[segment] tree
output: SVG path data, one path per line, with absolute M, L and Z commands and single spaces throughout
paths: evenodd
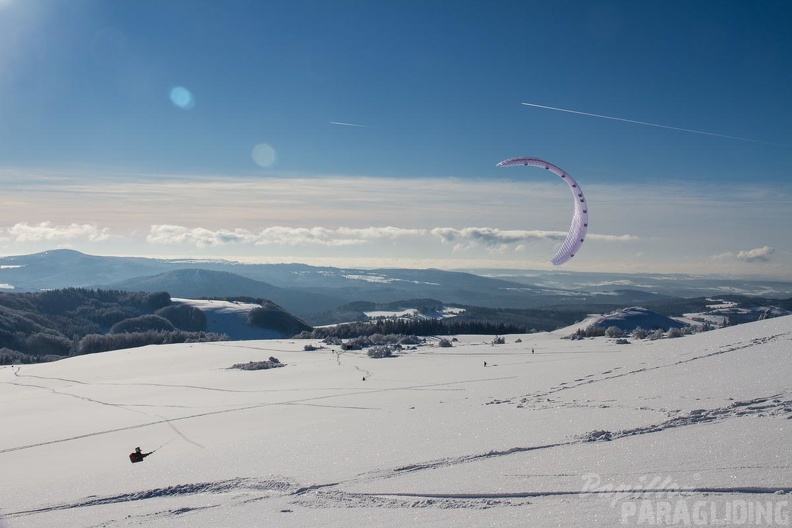
M 676 327 L 671 327 L 666 334 L 668 338 L 676 338 L 681 337 L 684 335 L 682 330 L 680 328 Z

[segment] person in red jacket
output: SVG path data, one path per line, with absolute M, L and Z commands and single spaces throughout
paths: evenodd
M 143 461 L 146 456 L 148 456 L 153 452 L 146 453 L 142 453 L 140 447 L 137 447 L 134 452 L 129 455 L 130 461 L 133 463 L 135 463 Z

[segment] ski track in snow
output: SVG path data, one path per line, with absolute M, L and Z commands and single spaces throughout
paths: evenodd
M 77 501 L 6 513 L 7 519 L 73 509 L 157 499 L 176 499 L 183 497 L 214 495 L 226 495 L 226 504 L 228 499 L 241 504 L 276 498 L 287 498 L 291 504 L 313 509 L 332 508 L 389 508 L 483 509 L 506 506 L 522 506 L 530 503 L 527 499 L 567 496 L 626 495 L 668 494 L 668 490 L 614 490 L 592 491 L 566 490 L 524 491 L 493 493 L 419 493 L 399 492 L 373 493 L 349 492 L 337 488 L 343 483 L 317 484 L 301 487 L 288 478 L 261 479 L 241 477 L 222 481 L 183 484 L 128 493 L 103 496 L 90 496 Z M 705 487 L 685 488 L 677 492 L 681 495 L 780 494 L 792 494 L 792 487 L 733 486 L 729 487 Z M 199 509 L 213 508 L 218 505 L 196 507 L 184 506 L 147 514 L 138 517 L 165 516 L 175 516 Z M 100 526 L 113 525 L 109 522 Z
M 220 494 L 238 491 L 250 491 L 270 495 L 290 493 L 297 489 L 296 485 L 288 480 L 257 479 L 241 477 L 222 481 L 182 484 L 130 493 L 104 496 L 91 496 L 75 502 L 42 507 L 29 510 L 5 513 L 9 518 L 77 508 L 132 502 L 151 499 L 206 494 Z
M 784 338 L 788 341 L 792 340 L 789 332 L 766 337 L 753 339 L 747 343 L 738 343 L 721 346 L 719 350 L 669 363 L 646 367 L 625 372 L 613 374 L 613 371 L 623 368 L 617 367 L 602 372 L 598 378 L 592 373 L 582 378 L 578 378 L 571 382 L 563 382 L 557 386 L 521 397 L 520 403 L 516 406 L 520 407 L 543 400 L 548 401 L 547 397 L 558 392 L 589 384 L 602 382 L 655 370 L 670 368 L 691 362 L 723 354 L 737 351 L 763 344 L 773 342 Z M 489 403 L 513 403 L 516 398 L 494 401 Z
M 11 452 L 92 437 L 164 424 L 173 427 L 172 422 L 187 420 L 222 414 L 241 412 L 270 406 L 307 404 L 328 399 L 365 394 L 411 390 L 424 390 L 432 388 L 514 379 L 514 375 L 510 377 L 480 378 L 439 383 L 412 385 L 397 387 L 349 390 L 341 393 L 290 400 L 250 404 L 231 408 L 204 412 L 168 419 L 164 419 L 112 429 L 91 432 L 66 438 L 57 439 L 30 444 L 0 449 L 0 455 Z M 65 395 L 88 400 L 98 404 L 124 408 L 124 406 L 80 397 L 72 394 L 64 393 Z M 48 390 L 51 388 L 42 387 Z M 134 411 L 145 414 L 140 411 Z
M 561 443 L 521 447 L 426 461 L 408 465 L 371 471 L 341 482 L 300 486 L 291 479 L 261 479 L 241 477 L 229 480 L 178 485 L 104 497 L 92 496 L 72 503 L 60 504 L 5 514 L 10 518 L 84 507 L 204 494 L 243 493 L 244 502 L 280 497 L 293 497 L 292 504 L 310 508 L 392 508 L 482 509 L 530 504 L 527 499 L 560 496 L 578 496 L 619 493 L 627 495 L 636 492 L 612 490 L 597 492 L 575 490 L 519 491 L 496 493 L 364 493 L 343 491 L 342 486 L 376 482 L 410 473 L 432 470 L 493 458 L 596 441 L 613 441 L 634 436 L 659 432 L 674 428 L 745 416 L 792 418 L 792 399 L 782 400 L 779 395 L 744 401 L 735 401 L 728 407 L 709 410 L 698 409 L 684 415 L 653 425 L 614 432 L 595 431 Z M 792 487 L 767 487 L 745 485 L 730 487 L 707 487 L 685 488 L 684 494 L 769 494 L 792 493 Z M 161 512 L 157 515 L 179 515 L 193 510 L 185 507 Z M 640 493 L 652 493 L 650 489 Z M 656 493 L 667 493 L 666 489 Z

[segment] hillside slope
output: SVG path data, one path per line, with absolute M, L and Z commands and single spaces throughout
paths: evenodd
M 699 511 L 715 521 L 740 508 L 777 515 L 789 512 L 792 424 L 792 315 L 670 340 L 640 341 L 621 346 L 608 339 L 563 340 L 556 334 L 509 335 L 503 345 L 491 345 L 491 336 L 460 336 L 452 348 L 438 348 L 433 341 L 389 359 L 376 359 L 313 342 L 319 350 L 303 351 L 305 342 L 280 340 L 170 345 L 83 356 L 48 364 L 0 368 L 0 421 L 7 425 L 0 439 L 0 492 L 6 524 L 15 528 L 125 526 L 179 527 L 252 526 L 636 526 L 645 512 Z M 286 367 L 252 372 L 228 369 L 232 364 L 264 360 L 273 355 Z M 137 446 L 156 452 L 140 464 L 130 464 L 126 455 Z M 611 492 L 640 487 L 641 493 Z
M 263 282 L 247 278 L 234 273 L 196 268 L 175 270 L 151 276 L 137 277 L 103 286 L 106 288 L 133 291 L 167 291 L 174 297 L 189 298 L 258 297 L 270 300 L 301 318 L 316 312 L 334 308 L 342 303 L 341 301 L 329 295 L 302 292 L 297 290 L 285 289 Z

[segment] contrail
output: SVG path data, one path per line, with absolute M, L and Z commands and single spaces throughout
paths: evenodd
M 693 133 L 743 141 L 776 146 L 791 147 L 792 145 L 764 141 L 748 138 L 734 136 L 696 130 L 659 124 L 634 120 L 623 118 L 603 115 L 573 110 L 523 102 L 522 105 L 539 108 L 563 112 L 618 121 L 667 129 Z
M 332 121 L 328 123 L 330 124 L 344 126 L 369 128 L 368 127 L 367 125 L 342 122 L 338 122 Z

